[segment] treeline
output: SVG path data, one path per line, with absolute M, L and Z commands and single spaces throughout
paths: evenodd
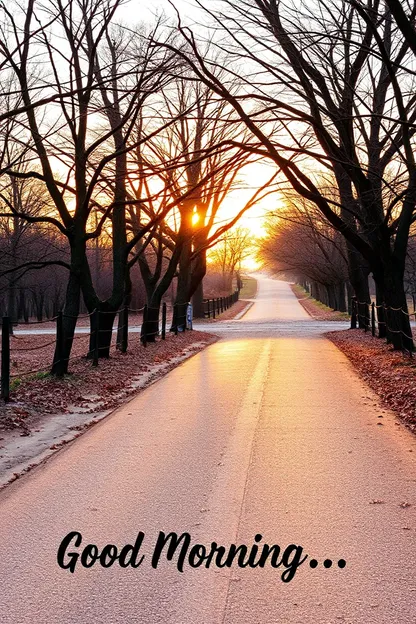
M 13 324 L 20 322 L 28 322 L 32 319 L 43 321 L 49 318 L 55 318 L 64 305 L 68 278 L 68 269 L 59 263 L 68 263 L 69 254 L 63 237 L 55 232 L 51 227 L 32 224 L 29 228 L 24 220 L 15 219 L 14 230 L 10 231 L 10 223 L 3 219 L 0 223 L 0 262 L 2 269 L 0 280 L 0 316 L 9 316 Z M 112 269 L 111 248 L 90 243 L 86 253 L 91 270 L 91 275 L 99 297 L 105 299 L 111 293 L 112 283 Z M 137 265 L 131 268 L 132 289 L 130 306 L 134 309 L 142 308 L 146 302 L 146 291 Z M 83 314 L 87 312 L 85 303 L 81 299 L 79 312 Z M 172 297 L 172 289 L 169 289 L 166 297 L 169 301 Z M 42 270 L 33 270 L 37 263 Z M 44 262 L 50 262 L 47 268 L 43 268 Z
M 253 190 L 228 219 L 216 217 L 228 192 L 239 186 L 238 173 L 255 158 L 237 144 L 244 139 L 244 129 L 232 119 L 233 109 L 210 88 L 195 80 L 177 52 L 185 48 L 170 24 L 161 19 L 152 24 L 121 26 L 115 18 L 122 1 L 72 0 L 68 2 L 28 0 L 24 7 L 12 2 L 2 8 L 2 36 L 0 44 L 1 91 L 0 96 L 1 143 L 0 182 L 1 218 L 5 234 L 1 280 L 8 282 L 7 313 L 14 318 L 34 311 L 52 313 L 63 303 L 63 343 L 55 354 L 52 372 L 60 376 L 67 372 L 76 323 L 83 305 L 92 318 L 91 352 L 98 348 L 99 357 L 108 357 L 114 321 L 120 308 L 134 304 L 138 270 L 149 312 L 141 330 L 151 342 L 157 334 L 161 302 L 175 278 L 176 282 L 173 328 L 184 322 L 187 303 L 193 296 L 197 315 L 202 310 L 202 282 L 207 269 L 206 251 L 216 243 L 250 206 L 272 190 L 266 184 Z M 105 259 L 111 276 L 100 268 Z M 24 235 L 26 245 L 17 245 Z M 45 311 L 45 292 L 49 302 Z
M 0 262 L 2 269 L 0 280 L 0 316 L 9 316 L 13 323 L 23 322 L 28 323 L 32 319 L 39 321 L 55 318 L 65 303 L 65 288 L 68 276 L 68 268 L 51 262 L 67 263 L 69 257 L 64 238 L 56 233 L 51 227 L 32 224 L 29 228 L 24 220 L 15 219 L 13 232 L 10 231 L 11 222 L 3 218 L 0 222 Z M 255 250 L 249 231 L 243 228 L 234 228 L 223 236 L 214 250 L 210 255 L 204 280 L 203 294 L 207 297 L 216 297 L 229 295 L 233 289 L 241 287 L 241 264 L 246 257 Z M 100 246 L 98 238 L 89 245 L 86 253 L 90 267 L 92 279 L 95 285 L 98 296 L 102 299 L 107 298 L 111 292 L 112 284 L 112 264 L 111 249 L 108 245 Z M 130 308 L 133 313 L 142 310 L 147 301 L 145 285 L 137 262 L 130 270 L 131 286 Z M 175 303 L 177 275 L 175 275 L 163 298 L 171 308 Z M 33 266 L 38 262 L 41 268 L 46 259 L 51 263 L 45 270 L 34 270 Z M 147 253 L 147 260 L 154 272 L 154 255 Z M 88 308 L 81 299 L 80 313 L 85 314 Z
M 265 226 L 267 236 L 259 240 L 257 246 L 258 259 L 266 268 L 293 280 L 299 284 L 317 300 L 337 311 L 351 312 L 351 300 L 355 293 L 349 278 L 349 259 L 347 245 L 344 237 L 322 218 L 314 205 L 286 192 L 285 199 L 285 208 L 268 213 Z M 410 238 L 408 247 L 404 277 L 404 286 L 408 301 L 412 302 L 412 310 L 416 309 L 416 239 Z M 357 253 L 356 262 L 366 277 L 369 273 L 368 266 Z M 369 279 L 369 294 L 373 299 L 376 293 L 373 281 Z M 364 327 L 365 319 L 360 316 L 358 320 L 360 326 Z
M 319 0 L 311 4 L 288 0 L 274 2 L 267 0 L 224 0 L 211 8 L 208 2 L 199 2 L 216 26 L 210 50 L 182 22 L 178 25 L 182 39 L 193 52 L 179 51 L 181 57 L 205 85 L 210 87 L 230 104 L 249 132 L 246 149 L 274 164 L 282 182 L 319 211 L 320 219 L 342 235 L 346 248 L 349 281 L 359 301 L 370 301 L 368 278 L 370 272 L 375 282 L 381 335 L 387 336 L 396 349 L 414 350 L 404 280 L 410 231 L 415 219 L 416 185 L 415 139 L 416 117 L 415 78 L 416 33 L 414 22 L 416 3 L 412 0 L 404 4 L 396 0 Z M 234 88 L 237 80 L 242 89 Z M 229 52 L 228 63 L 223 58 Z
M 303 286 L 314 298 L 335 310 L 345 312 L 349 309 L 351 297 L 353 293 L 348 274 L 348 260 L 345 240 L 342 235 L 321 219 L 319 213 L 313 205 L 309 205 L 304 201 L 287 197 L 285 209 L 269 213 L 266 220 L 267 237 L 259 241 L 258 248 L 259 261 L 266 267 L 274 272 L 283 274 Z

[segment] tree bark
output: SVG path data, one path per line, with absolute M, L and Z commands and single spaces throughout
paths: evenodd
M 141 328 L 141 338 L 146 337 L 146 342 L 154 343 L 159 333 L 159 326 L 160 308 L 161 300 L 156 297 L 152 297 L 148 305 L 147 312 L 147 319 L 145 324 L 143 321 Z
M 351 244 L 347 242 L 348 270 L 350 282 L 354 291 L 360 309 L 360 304 L 364 308 L 363 304 L 369 304 L 371 303 L 368 279 L 370 270 L 364 259 L 361 255 Z M 358 316 L 358 326 L 363 329 L 365 326 L 365 317 L 360 313 Z
M 62 376 L 68 373 L 69 360 L 79 311 L 81 291 L 79 279 L 75 273 L 71 271 L 67 287 L 63 319 L 63 330 L 62 353 L 58 344 L 56 344 L 51 374 L 58 376 Z
M 193 313 L 193 318 L 204 318 L 205 314 L 204 308 L 203 289 L 203 283 L 201 279 L 192 297 Z
M 190 261 L 192 250 L 192 239 L 189 235 L 185 241 L 182 250 L 179 262 L 179 269 L 177 287 L 176 297 L 174 306 L 172 323 L 171 327 L 171 331 L 179 330 L 180 331 L 185 329 L 186 323 L 186 311 L 189 300 L 190 289 L 191 285 L 191 261 Z
M 132 283 L 130 274 L 130 270 L 127 273 L 123 305 L 122 309 L 119 312 L 118 317 L 117 338 L 116 343 L 116 347 L 118 350 L 122 350 L 123 336 L 123 327 L 125 322 L 129 323 L 128 322 L 128 315 L 126 320 L 124 317 L 124 308 L 130 306 L 132 297 Z
M 403 279 L 405 270 L 394 262 L 390 261 L 384 268 L 381 282 L 383 286 L 384 299 L 386 307 L 386 331 L 388 340 L 393 346 L 394 350 L 405 349 L 414 352 L 414 345 L 411 328 Z
M 337 306 L 337 310 L 341 312 L 347 312 L 346 295 L 346 287 L 345 282 L 339 282 L 336 286 L 336 294 Z
M 378 283 L 376 281 L 376 313 L 378 328 L 378 338 L 387 338 L 387 321 L 386 317 L 384 303 L 385 305 L 384 299 L 383 292 Z
M 92 359 L 94 356 L 95 349 L 98 348 L 98 358 L 109 358 L 112 339 L 112 334 L 113 326 L 117 311 L 107 310 L 98 310 L 96 315 L 93 313 L 90 318 L 90 335 L 88 359 Z

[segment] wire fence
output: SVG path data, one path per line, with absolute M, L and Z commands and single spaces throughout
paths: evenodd
M 40 325 L 55 322 L 53 339 L 46 338 L 41 344 L 30 344 L 26 346 L 27 338 L 33 339 L 43 334 L 16 335 L 12 334 L 13 324 L 8 316 L 2 318 L 1 344 L 1 365 L 0 396 L 6 403 L 9 399 L 13 382 L 19 380 L 53 372 L 56 376 L 62 376 L 67 372 L 69 362 L 76 360 L 85 362 L 86 367 L 99 365 L 100 358 L 109 357 L 111 349 L 115 348 L 123 353 L 127 352 L 133 336 L 138 336 L 140 340 L 134 341 L 145 348 L 159 337 L 165 341 L 168 322 L 168 312 L 166 302 L 159 307 L 146 305 L 141 308 L 132 308 L 125 306 L 119 310 L 113 311 L 95 309 L 90 313 L 78 316 L 66 314 L 60 311 L 56 317 L 25 323 L 25 325 Z M 11 373 L 11 363 L 15 357 L 23 357 L 26 352 L 30 358 L 35 352 L 50 347 L 53 351 L 53 365 L 46 361 L 36 368 L 15 373 Z M 170 331 L 177 335 L 192 328 L 192 305 L 188 302 L 174 304 L 171 313 Z M 238 290 L 227 297 L 204 300 L 204 316 L 209 318 L 218 316 L 238 300 Z M 76 327 L 77 321 L 89 318 L 89 327 Z M 141 323 L 132 324 L 132 315 L 142 316 Z M 68 331 L 68 323 L 72 322 L 72 331 Z M 48 360 L 48 353 L 40 355 Z M 113 326 L 118 315 L 117 327 Z M 75 349 L 79 353 L 71 355 Z M 13 335 L 13 346 L 10 336 Z
M 227 296 L 213 299 L 204 299 L 204 317 L 211 318 L 215 319 L 218 315 L 225 311 L 235 303 L 239 300 L 239 290 L 235 290 L 233 293 Z
M 371 331 L 372 336 L 376 336 L 382 338 L 386 338 L 388 342 L 393 342 L 396 347 L 413 354 L 413 337 L 409 320 L 413 319 L 416 320 L 416 310 L 409 313 L 406 308 L 388 306 L 384 304 L 378 305 L 374 302 L 366 302 L 358 301 L 356 297 L 353 297 L 351 303 L 351 329 L 356 329 L 357 326 L 367 332 Z

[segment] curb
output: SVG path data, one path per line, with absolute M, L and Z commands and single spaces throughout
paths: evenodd
M 240 320 L 249 310 L 254 304 L 255 303 L 254 301 L 250 301 L 244 309 L 235 316 L 232 320 Z

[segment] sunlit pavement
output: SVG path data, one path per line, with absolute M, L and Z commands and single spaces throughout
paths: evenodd
M 214 325 L 222 339 L 180 366 L 44 464 L 0 494 L 1 533 L 0 544 L 0 622 L 18 624 L 127 623 L 200 624 L 298 624 L 414 624 L 416 609 L 416 522 L 416 445 L 414 437 L 378 406 L 377 400 L 358 378 L 344 356 L 320 334 L 323 326 L 309 319 L 286 283 L 261 279 L 257 302 L 241 320 Z M 256 533 L 264 536 L 260 544 L 301 545 L 309 557 L 289 583 L 280 581 L 284 568 L 189 568 L 180 573 L 172 560 L 152 569 L 149 557 L 159 531 L 190 532 L 193 543 L 252 544 Z M 84 544 L 132 544 L 140 530 L 145 532 L 143 565 L 136 569 L 118 567 L 85 569 L 78 565 L 74 574 L 57 566 L 56 553 L 63 536 L 74 530 L 82 532 Z M 323 568 L 325 558 L 334 561 L 330 569 Z M 319 562 L 315 570 L 308 565 L 312 557 Z M 343 570 L 337 566 L 339 558 L 348 562 Z

